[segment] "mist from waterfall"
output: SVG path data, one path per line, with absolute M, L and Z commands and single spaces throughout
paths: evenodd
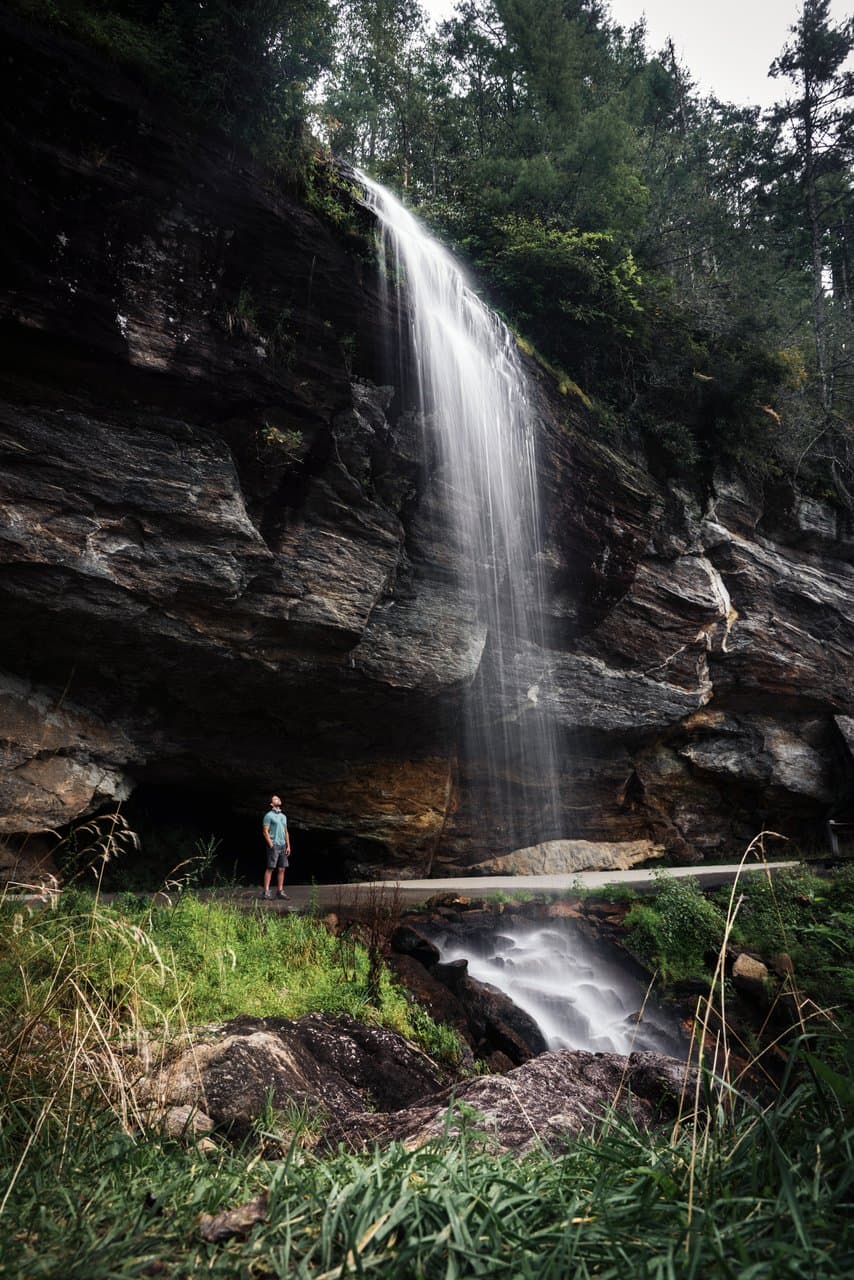
M 505 849 L 559 835 L 554 730 L 548 718 L 537 711 L 538 673 L 544 665 L 542 556 L 533 417 L 526 380 L 512 333 L 472 290 L 460 265 L 392 194 L 360 172 L 359 176 L 377 220 L 383 288 L 402 290 L 402 313 L 408 320 L 417 386 L 407 392 L 421 414 L 438 459 L 434 479 L 445 496 L 444 518 L 456 553 L 446 569 L 460 593 L 460 608 L 470 610 L 484 630 L 485 640 L 478 672 L 466 696 L 463 756 L 483 785 L 482 813 Z M 408 335 L 397 334 L 399 350 Z

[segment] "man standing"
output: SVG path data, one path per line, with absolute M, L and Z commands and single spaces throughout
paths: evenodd
M 264 874 L 264 887 L 262 898 L 271 899 L 270 889 L 273 868 L 277 870 L 278 899 L 290 899 L 284 891 L 285 869 L 288 865 L 291 849 L 286 816 L 281 810 L 282 801 L 274 794 L 271 799 L 271 808 L 264 817 L 262 829 L 267 849 L 267 862 Z

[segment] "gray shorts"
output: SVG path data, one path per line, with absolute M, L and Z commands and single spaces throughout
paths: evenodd
M 289 865 L 285 844 L 276 844 L 272 848 L 268 846 L 267 851 L 267 860 L 266 865 L 268 869 L 285 868 Z

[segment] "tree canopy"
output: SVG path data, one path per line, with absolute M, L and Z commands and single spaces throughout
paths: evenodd
M 706 482 L 720 463 L 745 466 L 767 481 L 791 478 L 854 511 L 852 261 L 853 21 L 833 23 L 829 0 L 806 0 L 770 73 L 780 81 L 781 100 L 768 112 L 700 95 L 670 43 L 650 51 L 642 19 L 628 28 L 613 21 L 606 0 L 459 0 L 452 18 L 434 28 L 417 0 L 70 0 L 17 0 L 18 7 L 70 28 L 149 72 L 200 116 L 216 122 L 277 166 L 299 171 L 325 146 L 398 189 L 471 265 L 482 286 L 512 326 L 600 406 L 603 428 L 644 446 L 652 465 Z
M 400 189 L 470 262 L 509 322 L 602 404 L 615 429 L 642 439 L 654 463 L 705 475 L 723 460 L 753 469 L 765 478 L 792 477 L 849 507 L 854 464 L 851 430 L 852 375 L 851 246 L 852 73 L 845 68 L 854 45 L 854 22 L 833 23 L 828 0 L 805 0 L 786 46 L 770 69 L 789 94 L 768 113 L 700 95 L 671 45 L 650 53 L 642 20 L 629 29 L 614 23 L 605 0 L 460 0 L 454 16 L 431 33 L 415 0 L 338 0 L 339 46 L 322 96 L 331 145 Z

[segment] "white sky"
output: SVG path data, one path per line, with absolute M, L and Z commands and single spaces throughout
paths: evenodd
M 766 70 L 788 39 L 788 31 L 801 7 L 799 0 L 609 0 L 612 16 L 620 25 L 629 26 L 641 16 L 646 16 L 649 49 L 657 52 L 671 35 L 678 56 L 702 92 L 713 92 L 723 100 L 767 106 L 784 95 L 784 82 L 769 79 Z M 426 10 L 438 19 L 450 16 L 454 8 L 454 0 L 421 0 Z M 839 21 L 848 16 L 849 6 L 846 0 L 833 0 L 831 10 L 834 20 Z

